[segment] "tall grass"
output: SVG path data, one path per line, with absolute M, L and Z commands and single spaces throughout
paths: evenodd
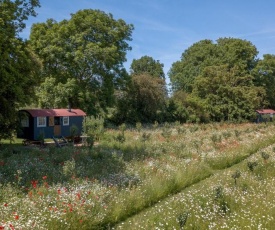
M 16 150 L 5 145 L 0 149 L 0 211 L 1 215 L 0 226 L 8 228 L 10 224 L 17 229 L 92 229 L 124 228 L 133 229 L 163 229 L 194 228 L 205 229 L 219 226 L 218 221 L 232 227 L 237 223 L 233 217 L 237 213 L 241 212 L 235 200 L 239 193 L 250 191 L 254 191 L 254 186 L 259 186 L 264 181 L 271 184 L 272 170 L 265 170 L 273 167 L 274 151 L 270 146 L 275 142 L 273 135 L 275 129 L 274 125 L 266 126 L 258 126 L 251 124 L 234 125 L 230 124 L 225 125 L 213 124 L 200 126 L 194 125 L 166 124 L 163 128 L 145 129 L 139 124 L 136 129 L 107 130 L 101 138 L 98 144 L 92 148 L 84 147 L 76 148 L 72 147 L 65 147 L 60 149 L 48 147 L 44 149 L 24 147 Z M 250 170 L 245 159 L 258 162 L 254 169 Z M 234 181 L 232 175 L 236 170 L 240 170 L 240 176 Z M 271 157 L 265 160 L 258 153 L 263 151 Z M 123 142 L 117 137 L 123 133 Z M 251 179 L 246 181 L 244 175 Z M 211 220 L 205 221 L 209 215 Z M 215 135 L 219 137 L 217 142 Z M 256 196 L 252 199 L 258 200 Z

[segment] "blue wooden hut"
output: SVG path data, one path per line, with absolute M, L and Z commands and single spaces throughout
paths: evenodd
M 86 115 L 82 110 L 78 109 L 25 109 L 19 111 L 19 118 L 21 129 L 17 133 L 17 137 L 26 139 L 31 140 L 41 140 L 41 137 L 46 138 L 51 138 L 54 136 L 62 136 L 67 137 L 71 136 L 72 128 L 76 131 L 75 135 L 80 135 L 82 131 L 82 124 L 83 120 Z

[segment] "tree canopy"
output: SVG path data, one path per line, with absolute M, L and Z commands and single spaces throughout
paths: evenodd
M 256 86 L 260 86 L 264 88 L 266 91 L 266 95 L 265 99 L 267 104 L 270 108 L 275 109 L 275 55 L 267 54 L 265 54 L 262 60 L 259 60 L 256 66 L 253 70 L 254 82 Z
M 243 71 L 251 71 L 255 66 L 257 62 L 256 55 L 257 57 L 258 52 L 255 46 L 250 42 L 245 40 L 233 38 L 219 38 L 216 43 L 210 40 L 203 40 L 196 43 L 183 52 L 182 56 L 180 61 L 173 63 L 171 68 L 168 74 L 170 78 L 173 90 L 175 91 L 182 90 L 189 93 L 192 92 L 194 80 L 196 77 L 200 75 L 205 67 L 223 65 L 229 65 L 229 67 L 233 67 L 235 65 L 243 65 Z
M 166 98 L 166 92 L 163 87 L 164 83 L 163 79 L 153 77 L 145 73 L 141 74 L 132 76 L 130 83 L 127 88 L 120 96 L 118 99 L 118 103 L 117 112 L 115 116 L 116 122 L 121 123 L 126 121 L 130 123 L 141 122 L 150 122 L 159 120 L 161 115 L 165 108 Z
M 215 66 L 207 67 L 203 70 L 202 74 L 195 79 L 192 95 L 194 95 L 201 99 L 205 106 L 206 110 L 209 114 L 211 121 L 230 121 L 246 119 L 250 119 L 254 115 L 255 111 L 261 104 L 265 93 L 264 89 L 253 85 L 253 79 L 252 75 L 247 74 L 244 70 L 237 66 L 230 68 L 229 65 Z
M 16 126 L 18 108 L 30 103 L 34 93 L 34 87 L 38 82 L 38 72 L 40 67 L 40 63 L 30 48 L 27 41 L 25 41 L 19 37 L 19 33 L 26 27 L 24 21 L 28 19 L 29 16 L 36 16 L 34 9 L 39 6 L 39 1 L 33 0 L 28 1 L 24 0 L 19 1 L 1 0 L 0 3 L 0 77 L 1 84 L 0 93 L 0 138 L 4 137 L 10 137 Z
M 130 74 L 132 75 L 147 74 L 153 77 L 162 78 L 160 79 L 165 79 L 165 75 L 163 69 L 164 65 L 157 60 L 157 61 L 152 58 L 152 57 L 147 56 L 143 56 L 139 59 L 133 59 L 133 60 L 130 67 Z
M 131 41 L 131 34 L 133 29 L 133 25 L 128 25 L 121 19 L 115 20 L 111 14 L 107 14 L 99 10 L 85 9 L 72 14 L 70 20 L 64 20 L 58 23 L 53 19 L 49 19 L 44 23 L 37 23 L 32 26 L 30 38 L 30 43 L 36 54 L 40 57 L 43 62 L 43 78 L 53 77 L 56 81 L 56 86 L 60 83 L 65 84 L 69 81 L 71 81 L 70 89 L 74 84 L 75 89 L 70 91 L 72 94 L 66 100 L 74 107 L 80 107 L 90 114 L 94 113 L 97 107 L 104 107 L 112 104 L 113 100 L 113 93 L 115 88 L 119 83 L 125 72 L 123 64 L 126 60 L 126 52 L 131 49 L 127 41 Z M 76 79 L 74 81 L 69 80 Z
M 209 113 L 210 119 L 215 121 L 247 119 L 251 118 L 255 110 L 263 105 L 265 92 L 264 88 L 254 84 L 254 77 L 252 73 L 256 66 L 258 61 L 257 56 L 258 52 L 255 46 L 249 41 L 233 38 L 219 38 L 215 44 L 209 40 L 203 40 L 196 43 L 182 53 L 181 60 L 174 63 L 169 72 L 172 88 L 174 92 L 181 91 L 186 92 L 192 96 L 186 98 L 196 98 L 204 105 L 204 109 Z
M 131 123 L 138 122 L 149 122 L 159 120 L 161 116 L 165 109 L 167 96 L 167 93 L 165 81 L 165 76 L 163 70 L 163 65 L 159 61 L 155 61 L 152 57 L 144 56 L 139 59 L 134 59 L 131 64 L 130 70 L 131 74 L 125 88 L 119 92 L 117 99 L 117 108 L 116 112 L 113 117 L 117 123 L 121 123 L 126 121 Z

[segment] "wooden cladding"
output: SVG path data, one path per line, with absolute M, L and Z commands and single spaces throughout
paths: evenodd
M 54 126 L 54 117 L 49 117 L 49 126 Z

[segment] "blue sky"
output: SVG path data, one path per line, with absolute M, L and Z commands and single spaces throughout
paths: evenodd
M 275 0 L 266 0 L 262 1 L 258 0 L 40 0 L 41 7 L 36 10 L 39 15 L 35 18 L 30 18 L 27 22 L 27 27 L 21 35 L 24 39 L 29 37 L 30 29 L 32 24 L 38 22 L 45 22 L 49 17 L 59 21 L 70 18 L 70 14 L 82 9 L 98 9 L 107 13 L 111 13 L 115 19 L 122 19 L 128 24 L 133 24 L 135 28 L 132 35 L 133 41 L 129 42 L 132 49 L 127 55 L 127 61 L 124 65 L 128 71 L 133 59 L 138 59 L 145 55 L 149 56 L 159 61 L 164 64 L 164 71 L 166 75 L 173 63 L 179 60 L 183 52 L 194 43 L 204 39 L 209 39 L 215 42 L 218 38 L 225 37 L 230 37 L 244 39 L 253 43 L 257 48 L 259 52 L 259 59 L 265 53 L 275 54 Z

